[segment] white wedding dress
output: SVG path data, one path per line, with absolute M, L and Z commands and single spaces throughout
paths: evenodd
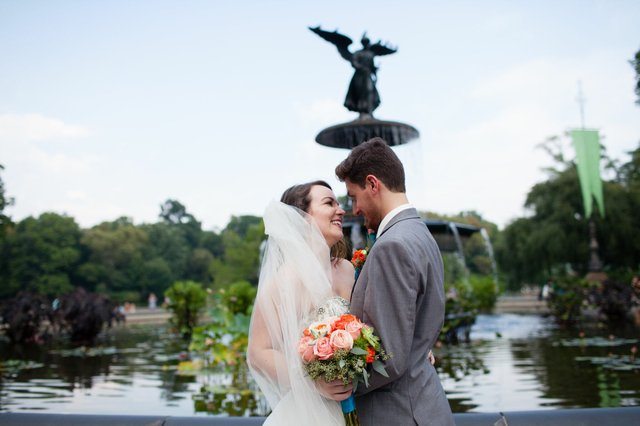
M 325 398 L 319 394 L 314 383 L 305 373 L 302 361 L 297 349 L 303 330 L 313 321 L 343 314 L 348 311 L 349 303 L 344 299 L 333 294 L 331 283 L 331 267 L 329 249 L 315 222 L 310 216 L 298 209 L 279 202 L 271 202 L 264 214 L 265 232 L 268 237 L 250 329 L 247 359 L 250 371 L 272 409 L 272 413 L 268 417 L 264 425 L 330 425 L 341 426 L 345 424 L 339 403 Z

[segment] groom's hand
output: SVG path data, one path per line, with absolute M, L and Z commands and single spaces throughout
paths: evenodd
M 353 385 L 349 384 L 345 386 L 342 380 L 338 380 L 330 382 L 327 382 L 321 379 L 316 381 L 316 386 L 320 393 L 327 398 L 333 400 L 338 401 L 342 401 L 348 398 L 352 394 L 353 390 Z

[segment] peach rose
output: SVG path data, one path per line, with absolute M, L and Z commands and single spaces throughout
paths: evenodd
M 339 349 L 345 349 L 350 350 L 353 346 L 353 339 L 350 333 L 344 330 L 335 330 L 330 337 L 330 343 L 334 348 Z
M 305 336 L 300 340 L 298 347 L 298 352 L 302 358 L 305 363 L 309 363 L 315 359 L 314 350 L 314 345 L 315 341 L 311 337 Z
M 356 320 L 348 323 L 345 325 L 345 329 L 351 336 L 354 340 L 360 337 L 363 324 L 359 321 Z
M 328 337 L 320 337 L 316 342 L 313 348 L 314 355 L 318 357 L 321 360 L 327 360 L 333 356 L 334 351 L 331 345 Z

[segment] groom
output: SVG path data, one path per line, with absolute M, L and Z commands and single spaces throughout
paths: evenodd
M 430 425 L 445 426 L 454 424 L 450 407 L 436 371 L 428 359 L 429 350 L 435 345 L 444 320 L 443 264 L 438 246 L 414 207 L 409 204 L 406 196 L 404 170 L 401 162 L 389 146 L 380 138 L 374 138 L 352 149 L 349 155 L 336 169 L 337 177 L 346 184 L 348 195 L 353 200 L 353 214 L 364 216 L 365 226 L 377 232 L 376 242 L 370 250 L 364 266 L 352 292 L 351 312 L 365 322 L 373 326 L 380 337 L 385 351 L 393 356 L 386 363 L 387 378 L 372 370 L 368 387 L 359 386 L 356 393 L 356 404 L 361 425 Z M 342 398 L 339 387 L 336 391 L 338 398 Z

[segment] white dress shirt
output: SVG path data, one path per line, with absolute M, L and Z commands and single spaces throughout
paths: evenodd
M 389 223 L 393 217 L 394 217 L 399 213 L 406 210 L 413 208 L 412 204 L 407 203 L 399 206 L 395 208 L 385 215 L 380 224 L 376 233 L 377 236 L 381 235 L 385 228 Z

